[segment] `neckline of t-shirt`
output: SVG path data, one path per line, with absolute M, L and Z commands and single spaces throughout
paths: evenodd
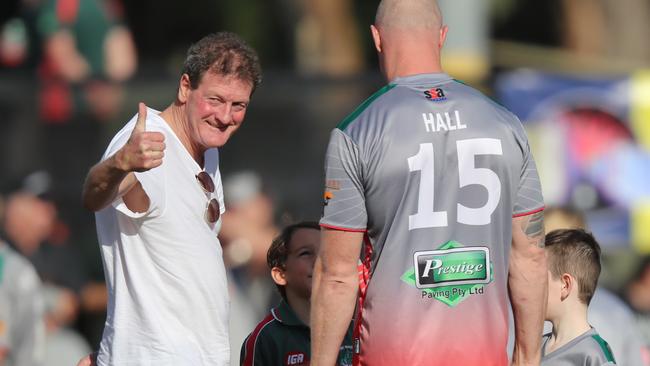
M 445 73 L 423 73 L 421 74 L 416 74 L 404 76 L 397 77 L 392 80 L 389 84 L 396 85 L 413 84 L 417 83 L 418 84 L 425 80 L 428 82 L 434 82 L 436 83 L 453 80 L 452 77 Z
M 148 110 L 155 112 L 153 114 L 162 124 L 178 143 L 182 149 L 187 159 L 192 162 L 197 174 L 199 172 L 204 170 L 194 159 L 189 152 L 175 132 L 167 122 L 165 119 L 160 116 L 161 111 L 148 107 L 147 106 Z M 205 158 L 205 152 L 204 154 L 204 160 Z
M 590 326 L 590 329 L 579 335 L 563 345 L 549 353 L 546 352 L 547 344 L 551 337 L 552 333 L 549 333 L 549 338 L 544 342 L 543 357 L 549 357 L 553 355 L 558 354 L 562 351 L 571 347 L 575 344 L 581 341 L 582 339 L 587 338 L 592 335 L 592 332 L 594 332 L 594 328 Z

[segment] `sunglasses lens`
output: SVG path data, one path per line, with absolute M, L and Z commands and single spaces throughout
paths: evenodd
M 214 183 L 211 178 L 209 174 L 204 171 L 202 171 L 196 175 L 196 178 L 202 187 L 205 191 L 210 193 L 214 192 L 215 188 Z
M 206 216 L 206 220 L 211 223 L 217 222 L 220 216 L 220 211 L 219 204 L 217 200 L 213 198 L 209 202 L 207 207 Z

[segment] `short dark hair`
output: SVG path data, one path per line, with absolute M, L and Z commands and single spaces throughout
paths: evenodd
M 589 305 L 597 286 L 598 278 L 601 271 L 600 257 L 601 253 L 600 247 L 593 235 L 582 229 L 558 229 L 547 234 L 545 238 L 545 244 L 548 256 L 548 267 L 551 274 L 554 279 L 558 279 L 562 274 L 567 273 L 573 276 L 578 281 L 579 298 L 584 304 Z
M 287 226 L 282 231 L 273 241 L 267 252 L 267 263 L 270 269 L 277 267 L 283 270 L 285 269 L 289 251 L 290 250 L 289 245 L 294 234 L 299 229 L 306 228 L 311 229 L 320 230 L 320 226 L 317 222 L 311 221 L 303 221 L 298 223 Z M 286 299 L 286 291 L 285 286 L 278 285 L 276 284 L 281 295 Z
M 257 53 L 244 40 L 234 33 L 228 32 L 218 32 L 206 36 L 191 46 L 188 50 L 186 58 L 184 62 L 182 73 L 188 75 L 192 89 L 197 88 L 204 74 L 208 71 L 218 75 L 229 76 L 234 76 L 241 80 L 250 82 L 253 90 L 261 83 L 262 77 L 262 72 Z

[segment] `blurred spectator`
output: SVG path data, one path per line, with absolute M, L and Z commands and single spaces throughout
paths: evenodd
M 41 125 L 38 146 L 42 162 L 51 167 L 54 181 L 67 189 L 70 203 L 80 205 L 79 195 L 86 167 L 92 165 L 100 158 L 106 137 L 113 132 L 110 123 L 117 120 L 124 96 L 123 83 L 135 73 L 137 62 L 136 51 L 131 33 L 122 21 L 123 13 L 121 0 L 36 0 L 41 4 L 37 9 L 36 26 L 41 45 L 41 59 L 37 69 L 40 86 L 38 102 Z
M 279 231 L 274 222 L 274 211 L 273 204 L 268 195 L 263 192 L 261 177 L 252 171 L 242 171 L 226 177 L 224 184 L 227 210 L 223 217 L 223 222 L 220 234 L 226 247 L 226 261 L 233 269 L 245 269 L 246 274 L 252 278 L 263 275 L 264 278 L 268 279 L 266 263 L 266 252 L 270 244 Z
M 605 288 L 599 286 L 596 290 L 588 309 L 588 318 L 589 322 L 609 344 L 617 361 L 622 365 L 639 366 L 650 365 L 650 359 L 647 347 L 648 343 L 643 341 L 640 330 L 648 328 L 649 322 L 644 326 L 639 327 L 630 308 L 617 296 Z M 570 207 L 550 207 L 545 210 L 545 228 L 547 233 L 556 229 L 587 228 L 582 212 Z M 650 300 L 647 307 L 650 312 Z M 646 287 L 650 290 L 650 284 Z
M 69 229 L 58 217 L 56 205 L 51 198 L 51 178 L 47 172 L 38 171 L 28 175 L 14 186 L 7 199 L 3 229 L 5 234 L 5 238 L 14 248 L 31 261 L 43 281 L 70 288 L 76 292 L 80 291 L 85 281 L 85 275 L 83 269 L 83 264 L 77 251 L 68 243 Z
M 44 288 L 45 316 L 46 331 L 45 344 L 45 357 L 48 366 L 70 366 L 75 364 L 81 357 L 90 353 L 91 349 L 85 339 L 70 327 L 76 319 L 78 314 L 79 308 L 76 295 L 67 289 L 47 284 Z
M 0 65 L 12 67 L 18 66 L 26 59 L 28 50 L 27 37 L 27 30 L 24 21 L 19 18 L 12 18 L 4 24 L 4 25 L 0 30 Z
M 636 321 L 642 333 L 645 344 L 650 346 L 650 257 L 646 256 L 641 262 L 638 268 L 638 270 L 624 290 L 624 294 L 627 301 L 636 313 Z
M 24 366 L 41 365 L 43 358 L 44 336 L 43 311 L 40 282 L 32 265 L 24 258 L 13 250 L 0 239 L 0 365 L 7 366 Z
M 356 75 L 363 69 L 364 63 L 359 31 L 354 18 L 354 1 L 346 0 L 314 0 L 293 2 L 298 5 L 300 19 L 295 29 L 295 60 L 298 71 L 305 74 L 322 74 L 335 77 Z
M 107 300 L 107 291 L 102 278 L 94 282 L 88 279 L 87 262 L 77 246 L 70 240 L 71 235 L 69 227 L 58 217 L 58 210 L 54 200 L 53 182 L 51 176 L 46 171 L 36 171 L 17 181 L 10 183 L 4 188 L 9 194 L 6 204 L 6 213 L 1 228 L 8 243 L 29 260 L 35 268 L 40 278 L 44 283 L 61 287 L 73 297 L 74 307 L 80 307 L 80 319 L 77 325 L 90 342 L 97 343 L 103 330 Z
M 52 203 L 42 200 L 38 197 L 28 192 L 17 192 L 11 194 L 8 198 L 7 202 L 5 223 L 4 228 L 7 238 L 16 249 L 23 255 L 30 257 L 34 256 L 39 249 L 41 245 L 49 236 L 54 226 L 56 215 L 55 207 Z
M 224 181 L 224 193 L 227 209 L 223 216 L 222 226 L 219 236 L 224 249 L 224 259 L 231 275 L 229 281 L 231 300 L 230 338 L 231 349 L 238 349 L 247 335 L 255 326 L 257 320 L 262 318 L 279 298 L 269 274 L 266 259 L 267 250 L 279 231 L 274 221 L 274 208 L 271 199 L 264 193 L 261 178 L 255 173 L 247 170 L 227 176 Z M 239 353 L 231 352 L 231 365 L 239 365 Z
M 46 123 L 67 123 L 76 112 L 87 110 L 91 116 L 100 121 L 110 120 L 118 110 L 122 97 L 122 90 L 119 84 L 127 79 L 134 73 L 136 66 L 135 48 L 130 32 L 122 23 L 122 4 L 115 0 L 43 0 L 38 21 L 38 28 L 43 38 L 43 58 L 39 73 L 42 83 L 41 116 Z

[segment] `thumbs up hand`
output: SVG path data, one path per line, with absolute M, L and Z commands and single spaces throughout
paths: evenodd
M 152 169 L 161 165 L 165 150 L 164 135 L 160 132 L 146 132 L 146 117 L 147 109 L 144 103 L 139 103 L 139 108 L 138 115 L 135 126 L 127 142 L 116 154 L 116 159 L 118 167 L 124 171 L 129 172 L 133 171 L 142 172 Z

